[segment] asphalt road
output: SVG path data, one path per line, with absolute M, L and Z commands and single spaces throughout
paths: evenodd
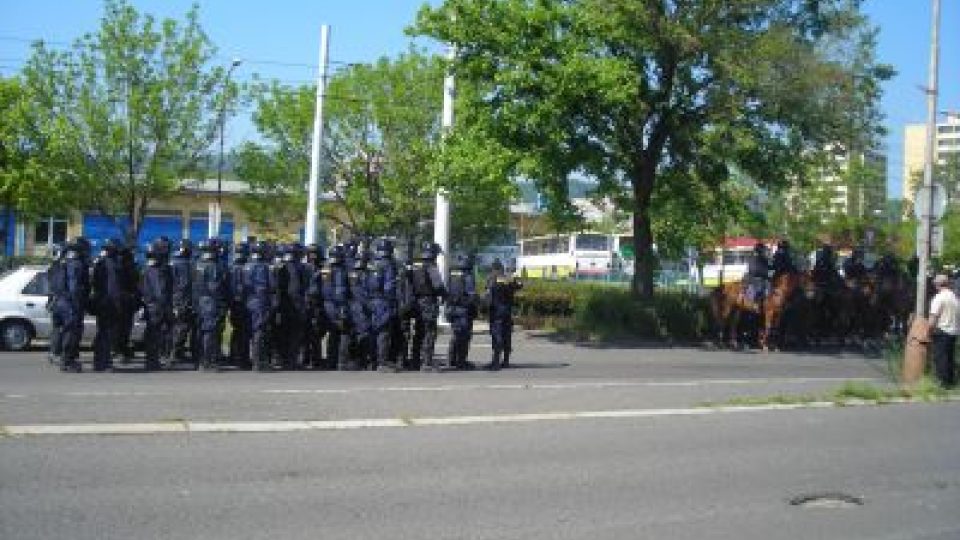
M 0 538 L 139 538 L 410 538 L 536 538 L 905 539 L 960 539 L 960 403 L 919 404 L 791 410 L 735 410 L 700 416 L 669 410 L 739 397 L 826 392 L 851 378 L 883 383 L 885 362 L 852 354 L 772 355 L 677 349 L 581 348 L 523 336 L 517 342 L 517 368 L 497 373 L 386 374 L 372 373 L 138 373 L 136 366 L 116 374 L 62 374 L 46 365 L 42 353 L 0 354 L 0 423 L 5 426 L 187 420 L 229 421 L 444 417 L 473 414 L 465 424 L 223 434 L 193 433 L 112 436 L 92 435 L 0 436 Z M 842 508 L 791 506 L 794 497 L 832 493 L 859 497 L 863 504 Z M 564 420 L 505 421 L 510 415 L 553 411 L 613 411 L 613 415 Z M 617 410 L 665 413 L 616 417 Z M 474 359 L 490 353 L 480 338 Z

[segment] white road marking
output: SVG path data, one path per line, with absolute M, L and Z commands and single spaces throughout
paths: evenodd
M 733 385 L 802 384 L 828 383 L 853 381 L 884 382 L 883 379 L 864 377 L 785 377 L 781 378 L 710 379 L 671 381 L 601 381 L 558 383 L 512 383 L 490 384 L 450 384 L 403 386 L 379 386 L 348 388 L 288 388 L 253 390 L 234 389 L 210 391 L 206 395 L 213 393 L 234 395 L 251 393 L 273 395 L 327 395 L 369 393 L 443 392 L 489 390 L 564 390 L 622 388 L 642 388 L 699 387 Z M 155 397 L 184 395 L 184 392 L 124 391 L 74 391 L 55 394 L 33 394 L 32 396 L 44 397 L 53 395 L 82 398 Z M 0 394 L 0 399 L 23 399 L 31 396 L 27 394 Z
M 707 416 L 725 414 L 750 413 L 874 405 L 874 402 L 852 400 L 840 404 L 825 401 L 808 403 L 680 408 L 607 410 L 437 417 L 413 418 L 388 418 L 328 420 L 242 421 L 177 421 L 146 423 L 129 423 L 22 425 L 2 426 L 1 434 L 11 436 L 80 435 L 141 435 L 187 433 L 274 433 L 308 431 L 322 431 L 379 428 L 425 427 L 528 422 L 583 420 L 590 419 L 641 419 L 646 418 Z M 923 402 L 923 400 L 895 399 L 888 403 L 904 403 Z M 946 401 L 959 402 L 960 398 L 953 397 Z

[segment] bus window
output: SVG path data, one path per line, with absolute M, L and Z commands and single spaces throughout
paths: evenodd
M 575 236 L 575 249 L 579 251 L 609 251 L 610 248 L 609 237 L 605 235 L 597 234 L 580 234 Z

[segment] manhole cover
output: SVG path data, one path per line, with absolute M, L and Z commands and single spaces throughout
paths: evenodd
M 800 495 L 789 500 L 789 505 L 806 508 L 849 508 L 861 506 L 865 503 L 862 498 L 842 493 L 817 493 Z

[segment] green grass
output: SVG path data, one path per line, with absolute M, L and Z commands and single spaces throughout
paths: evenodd
M 820 403 L 833 403 L 838 406 L 842 406 L 858 403 L 883 404 L 899 400 L 930 402 L 937 402 L 960 398 L 960 390 L 946 390 L 931 378 L 925 378 L 912 388 L 895 388 L 879 386 L 861 381 L 848 381 L 834 391 L 818 395 L 810 394 L 778 394 L 770 396 L 751 396 L 735 397 L 719 403 L 707 402 L 699 406 L 703 407 L 785 405 Z

